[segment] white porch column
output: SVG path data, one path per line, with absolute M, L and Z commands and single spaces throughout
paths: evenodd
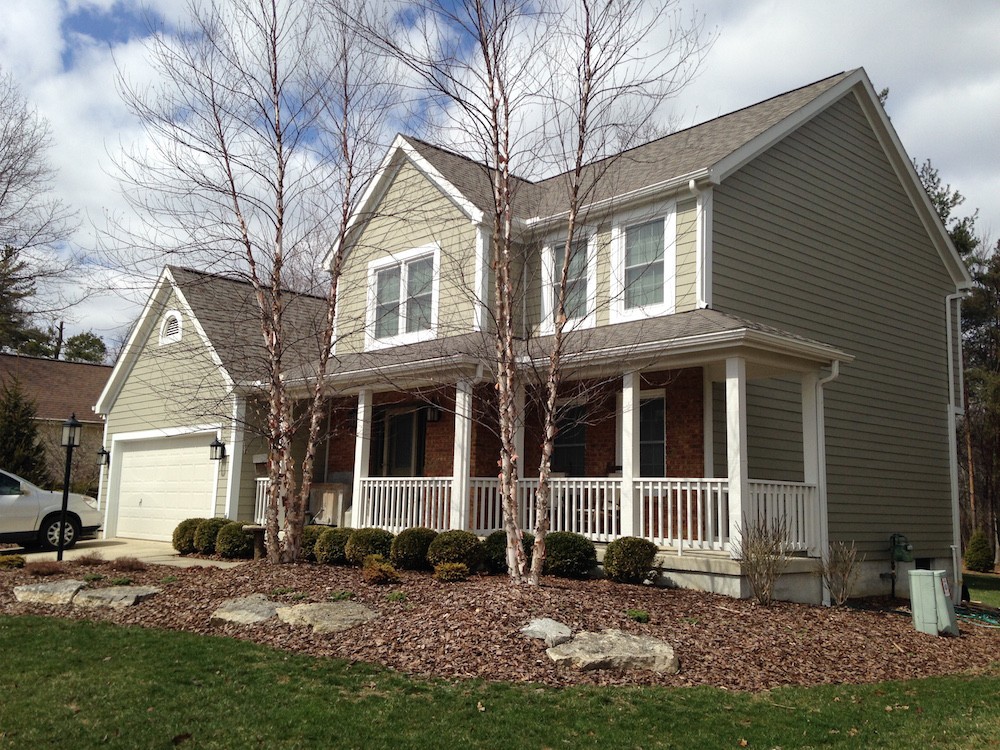
M 632 372 L 623 376 L 622 399 L 621 439 L 622 451 L 621 525 L 621 535 L 626 536 L 638 536 L 641 532 L 641 498 L 636 496 L 634 488 L 634 480 L 639 474 L 639 425 L 640 403 L 640 373 Z
M 820 529 L 820 515 L 818 510 L 820 475 L 820 436 L 818 430 L 818 372 L 808 372 L 801 375 L 802 427 L 804 482 L 817 488 L 815 497 L 816 503 L 806 509 L 809 526 L 808 553 L 810 557 L 817 557 L 821 551 L 819 540 L 821 536 Z
M 358 402 L 356 428 L 355 457 L 354 465 L 351 527 L 359 528 L 364 526 L 367 513 L 367 504 L 361 490 L 361 479 L 369 477 L 370 451 L 371 446 L 372 396 L 372 389 L 362 389 L 358 396 Z
M 515 406 L 517 413 L 517 419 L 514 438 L 515 450 L 517 454 L 516 471 L 519 480 L 524 478 L 524 462 L 525 418 L 525 403 L 526 399 L 525 386 L 523 384 L 518 384 L 515 394 Z
M 749 482 L 747 449 L 746 360 L 740 357 L 734 357 L 726 359 L 726 406 L 729 500 L 729 522 L 730 552 L 733 557 L 738 557 L 739 535 L 744 523 L 744 511 L 754 511 L 749 506 L 748 486 Z
M 472 386 L 470 382 L 462 380 L 456 384 L 455 403 L 455 414 L 453 474 L 451 493 L 449 528 L 463 530 L 468 528 L 468 517 L 470 486 L 471 462 L 472 400 Z
M 713 384 L 707 368 L 703 368 L 703 456 L 704 460 L 703 477 L 710 478 L 715 477 L 714 446 L 714 403 Z

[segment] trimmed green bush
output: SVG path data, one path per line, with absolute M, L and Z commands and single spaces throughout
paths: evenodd
M 633 582 L 642 580 L 652 567 L 657 551 L 657 546 L 651 541 L 635 537 L 622 537 L 609 543 L 606 549 L 603 563 L 606 576 L 613 581 L 624 582 Z
M 463 563 L 441 563 L 434 567 L 434 578 L 443 582 L 459 582 L 467 580 L 470 574 L 468 566 Z
M 216 549 L 216 541 L 218 534 L 222 527 L 232 522 L 225 518 L 212 518 L 201 521 L 198 525 L 194 535 L 194 546 L 196 551 L 203 554 L 213 554 Z
M 363 565 L 365 559 L 371 555 L 381 555 L 385 558 L 389 557 L 393 540 L 393 534 L 383 529 L 370 527 L 354 530 L 345 547 L 345 556 L 348 563 L 355 565 Z
M 994 555 L 986 534 L 981 530 L 977 530 L 972 535 L 966 548 L 964 560 L 966 568 L 971 571 L 988 573 L 994 570 Z
M 427 557 L 428 562 L 435 568 L 442 563 L 464 563 L 470 571 L 474 571 L 482 564 L 484 555 L 482 543 L 476 535 L 469 531 L 461 530 L 451 530 L 440 533 L 429 546 Z
M 5 570 L 21 568 L 25 567 L 25 559 L 22 555 L 12 554 L 8 554 L 6 555 L 0 555 L 0 568 Z
M 364 560 L 362 571 L 362 577 L 365 582 L 374 585 L 388 585 L 400 582 L 400 576 L 394 567 L 380 554 L 373 554 L 367 556 Z
M 314 546 L 313 554 L 316 562 L 323 564 L 346 564 L 345 548 L 353 533 L 353 529 L 337 527 L 328 527 L 322 531 Z
M 483 543 L 485 564 L 489 572 L 497 574 L 507 572 L 507 539 L 506 532 L 501 529 L 488 535 Z M 530 565 L 534 540 L 534 535 L 529 532 L 523 532 L 522 543 L 526 559 Z
M 392 541 L 390 553 L 390 560 L 394 566 L 407 570 L 422 570 L 430 567 L 427 561 L 427 554 L 429 546 L 438 535 L 438 532 L 426 527 L 416 527 L 402 530 Z
M 329 527 L 322 525 L 308 525 L 303 528 L 301 539 L 299 561 L 306 561 L 315 562 L 315 545 L 322 533 Z
M 196 552 L 194 537 L 198 527 L 206 519 L 202 518 L 189 518 L 180 522 L 173 532 L 172 541 L 173 548 L 181 555 L 186 555 Z
M 219 531 L 216 540 L 216 550 L 222 557 L 230 559 L 250 559 L 253 555 L 253 538 L 251 534 L 244 530 L 244 524 L 239 522 L 231 522 L 222 527 Z
M 543 572 L 548 575 L 572 578 L 580 578 L 588 576 L 591 570 L 597 565 L 596 551 L 595 544 L 578 533 L 560 531 L 548 533 L 545 537 L 545 545 L 546 555 Z

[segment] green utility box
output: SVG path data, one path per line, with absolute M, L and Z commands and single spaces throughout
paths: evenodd
M 959 635 L 954 609 L 949 593 L 949 585 L 945 570 L 910 570 L 909 575 L 910 597 L 913 624 L 918 631 L 934 635 Z

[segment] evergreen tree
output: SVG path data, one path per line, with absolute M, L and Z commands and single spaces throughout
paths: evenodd
M 102 339 L 91 331 L 87 331 L 73 336 L 66 340 L 63 357 L 66 361 L 102 364 L 107 356 L 107 347 Z
M 24 393 L 18 380 L 14 378 L 0 385 L 0 467 L 38 485 L 47 485 L 49 481 L 44 449 L 40 442 L 35 419 L 37 412 L 35 403 Z

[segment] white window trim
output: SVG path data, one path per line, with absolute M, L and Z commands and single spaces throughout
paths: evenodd
M 625 213 L 615 217 L 611 232 L 611 267 L 610 290 L 611 294 L 610 323 L 616 323 L 637 320 L 673 313 L 675 309 L 676 291 L 676 201 L 667 201 Z M 663 298 L 661 302 L 630 309 L 625 309 L 625 232 L 628 227 L 648 222 L 660 218 L 664 221 L 664 279 Z
M 372 350 L 419 342 L 432 339 L 437 336 L 438 321 L 440 274 L 440 246 L 435 242 L 372 261 L 368 264 L 368 288 L 365 333 L 365 350 Z M 375 329 L 377 293 L 377 275 L 379 271 L 397 265 L 401 266 L 410 261 L 425 255 L 433 255 L 433 271 L 431 317 L 430 329 L 408 333 L 403 332 L 391 337 L 375 338 Z M 404 278 L 401 274 L 401 294 L 405 294 Z
M 615 461 L 616 465 L 622 465 L 623 459 L 622 436 L 623 398 L 620 391 L 616 397 L 616 426 L 615 430 L 616 440 L 616 448 Z M 641 389 L 639 393 L 639 404 L 646 400 L 663 399 L 666 407 L 666 388 L 656 388 L 654 389 Z M 664 426 L 665 434 L 664 438 L 666 442 L 666 427 L 667 413 L 665 408 L 664 415 Z M 638 432 L 635 436 L 637 450 L 639 443 Z
M 160 346 L 179 341 L 182 339 L 183 329 L 183 320 L 179 311 L 175 310 L 169 310 L 163 316 L 159 332 L 159 337 L 158 342 Z M 173 334 L 166 334 L 165 332 L 170 321 L 176 319 L 177 323 L 177 332 Z
M 597 287 L 597 232 L 591 227 L 580 226 L 575 233 L 575 239 L 586 239 L 587 244 L 586 263 L 586 302 L 587 314 L 581 318 L 567 320 L 565 331 L 592 328 L 596 325 Z M 555 329 L 552 293 L 557 271 L 555 267 L 555 247 L 565 242 L 565 234 L 551 236 L 542 247 L 542 297 L 541 302 L 542 316 L 538 331 L 544 335 L 553 334 Z

